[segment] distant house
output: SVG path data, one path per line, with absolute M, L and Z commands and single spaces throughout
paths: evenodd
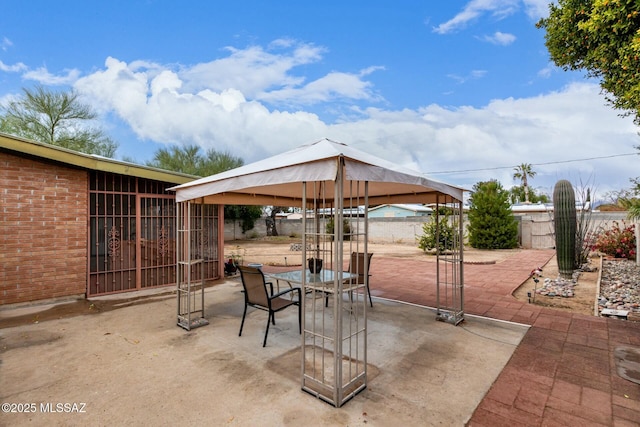
M 194 180 L 192 176 L 81 153 L 0 133 L 0 305 L 52 299 L 85 297 L 131 291 L 176 283 L 176 211 L 175 194 L 165 189 Z M 215 258 L 203 253 L 204 263 L 191 274 L 212 279 L 221 276 L 222 270 Z M 206 215 L 211 237 L 217 235 L 219 211 L 213 208 Z M 215 253 L 217 238 L 213 238 L 208 247 Z
M 554 209 L 553 203 L 519 203 L 511 206 L 512 213 L 516 215 L 530 214 L 535 213 L 543 213 L 547 212 L 552 213 Z M 584 205 L 580 202 L 576 202 L 576 210 L 579 211 L 583 210 L 588 211 L 590 208 L 590 203 L 588 202 Z
M 553 203 L 518 203 L 511 206 L 512 213 L 517 215 L 522 214 L 542 213 L 547 212 L 553 212 Z
M 286 220 L 301 220 L 303 216 L 302 213 L 298 212 L 283 212 L 281 213 L 277 213 L 276 216 L 277 219 Z M 309 215 L 306 216 L 309 217 Z
M 434 211 L 430 208 L 422 205 L 414 204 L 384 204 L 369 209 L 368 214 L 368 218 L 392 218 L 416 216 L 429 216 Z

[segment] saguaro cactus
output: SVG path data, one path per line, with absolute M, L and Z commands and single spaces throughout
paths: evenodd
M 562 277 L 567 278 L 571 278 L 575 267 L 576 240 L 577 222 L 574 190 L 570 182 L 566 180 L 559 180 L 554 187 L 553 199 L 554 209 L 554 223 L 556 247 L 556 254 L 559 272 Z

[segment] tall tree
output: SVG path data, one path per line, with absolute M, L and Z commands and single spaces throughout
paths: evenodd
M 470 199 L 470 209 L 468 214 L 469 224 L 469 242 L 472 247 L 482 249 L 502 249 L 513 248 L 517 246 L 518 225 L 511 211 L 509 201 L 509 194 L 497 180 L 475 183 Z
M 539 193 L 533 188 L 529 187 L 528 193 L 529 203 L 550 203 L 551 201 L 548 195 L 541 192 Z M 510 196 L 510 200 L 512 204 L 515 204 L 522 201 L 526 199 L 524 190 L 523 186 L 514 186 L 509 190 Z
M 524 163 L 514 168 L 513 180 L 519 180 L 522 182 L 523 192 L 524 190 L 525 203 L 530 203 L 529 194 L 528 178 L 533 178 L 537 173 L 531 169 L 531 164 Z
M 161 148 L 156 151 L 152 160 L 147 162 L 147 166 L 150 166 L 173 171 L 199 176 L 207 176 L 202 173 L 204 160 L 199 147 L 196 145 L 191 145 L 179 146 L 175 145 L 167 148 Z
M 89 154 L 96 154 L 108 157 L 114 157 L 118 145 L 109 138 L 103 130 L 91 124 L 98 117 L 89 105 L 81 103 L 76 92 L 72 91 L 58 92 L 51 91 L 37 85 L 34 89 L 23 88 L 23 96 L 8 102 L 3 108 L 3 113 L 0 117 L 0 128 L 3 132 Z
M 284 213 L 289 212 L 289 208 L 282 206 L 271 206 L 268 213 L 268 217 L 266 219 L 266 224 L 267 236 L 278 236 L 277 225 L 276 218 L 278 213 Z
M 615 108 L 623 111 L 624 115 L 634 114 L 636 123 L 640 123 L 640 24 L 640 2 L 633 0 L 558 0 L 557 5 L 551 2 L 549 17 L 540 20 L 536 27 L 546 29 L 546 45 L 553 62 L 565 70 L 583 70 L 587 72 L 587 76 L 599 79 L 606 99 Z
M 203 170 L 204 176 L 212 175 L 242 166 L 245 162 L 240 158 L 235 156 L 228 152 L 219 152 L 213 149 L 207 149 L 206 156 L 204 161 Z
M 214 149 L 209 149 L 204 156 L 199 147 L 193 144 L 182 146 L 171 146 L 167 148 L 162 148 L 156 151 L 152 160 L 146 163 L 150 166 L 203 177 L 226 171 L 244 165 L 244 160 L 227 152 L 219 152 Z M 224 210 L 225 219 L 240 220 L 243 233 L 253 228 L 256 220 L 262 216 L 262 206 L 245 206 L 225 205 Z
M 624 190 L 617 193 L 618 197 L 617 198 L 616 203 L 627 211 L 629 219 L 636 222 L 640 221 L 640 178 L 634 178 L 630 181 L 635 185 L 629 190 Z
M 209 149 L 204 156 L 199 147 L 192 144 L 183 146 L 171 146 L 167 148 L 161 148 L 156 151 L 152 160 L 147 162 L 148 167 L 149 166 L 200 176 L 207 176 L 226 171 L 243 165 L 244 161 L 240 158 L 233 155 L 227 152 L 219 152 L 214 149 Z

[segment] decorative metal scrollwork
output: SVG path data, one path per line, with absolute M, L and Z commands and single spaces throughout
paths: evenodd
M 108 254 L 110 257 L 114 257 L 118 255 L 120 250 L 120 233 L 118 229 L 113 225 L 111 229 L 109 230 L 108 235 Z
M 163 256 L 167 255 L 169 251 L 168 231 L 166 230 L 164 226 L 163 226 L 159 229 L 158 236 L 158 255 L 162 257 Z

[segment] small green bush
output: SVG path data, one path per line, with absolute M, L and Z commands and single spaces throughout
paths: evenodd
M 438 220 L 434 214 L 429 222 L 423 223 L 422 227 L 423 235 L 417 238 L 419 248 L 426 252 L 427 251 L 436 249 L 440 253 L 454 248 L 454 244 L 455 224 L 450 224 L 449 217 L 448 215 L 439 215 Z M 436 233 L 439 226 L 439 234 Z
M 347 219 L 343 219 L 343 240 L 350 240 L 351 229 L 349 221 Z M 335 232 L 335 224 L 334 219 L 332 216 L 326 224 L 326 233 L 332 236 Z

